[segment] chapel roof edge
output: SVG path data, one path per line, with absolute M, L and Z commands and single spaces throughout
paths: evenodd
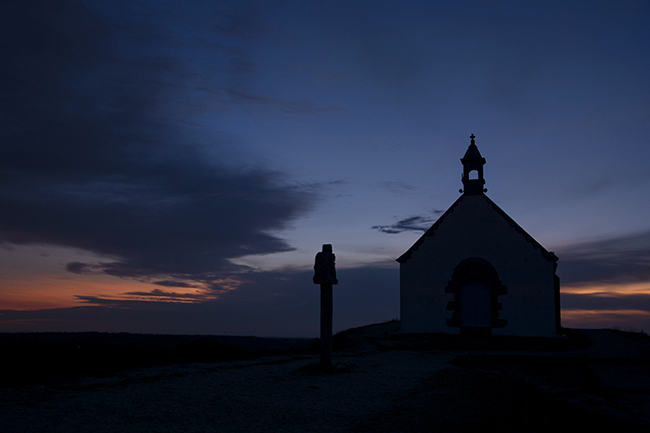
M 543 258 L 549 261 L 557 262 L 559 259 L 554 253 L 548 251 L 518 224 L 504 211 L 485 194 L 468 197 L 483 197 L 494 211 L 499 215 L 518 233 L 529 243 L 542 254 Z M 395 260 L 401 264 L 407 261 L 411 258 L 412 253 L 418 250 L 420 245 L 424 242 L 425 238 L 434 236 L 440 225 L 465 199 L 466 195 L 461 195 L 443 215 L 427 230 L 424 233 L 406 252 Z

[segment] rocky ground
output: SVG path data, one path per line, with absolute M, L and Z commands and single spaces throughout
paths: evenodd
M 647 335 L 604 330 L 567 330 L 567 336 L 554 339 L 493 338 L 486 341 L 436 335 L 400 335 L 398 321 L 349 330 L 335 337 L 334 361 L 338 367 L 331 373 L 317 369 L 318 355 L 294 351 L 243 360 L 164 365 L 135 369 L 102 376 L 0 388 L 0 432 L 142 432 L 146 431 L 193 432 L 373 432 L 498 431 L 502 432 L 598 430 L 610 429 L 646 432 L 650 426 L 650 339 Z

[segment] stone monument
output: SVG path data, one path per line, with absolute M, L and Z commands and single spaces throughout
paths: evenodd
M 335 267 L 335 256 L 332 252 L 332 244 L 323 244 L 321 252 L 317 253 L 315 258 L 313 284 L 320 284 L 321 293 L 320 332 L 320 353 L 321 367 L 331 368 L 332 338 L 333 297 L 332 285 L 338 284 Z

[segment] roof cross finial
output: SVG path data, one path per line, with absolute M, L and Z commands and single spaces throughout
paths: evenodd
M 471 145 L 474 145 L 475 143 L 475 135 L 473 134 L 472 133 L 470 137 L 471 141 Z

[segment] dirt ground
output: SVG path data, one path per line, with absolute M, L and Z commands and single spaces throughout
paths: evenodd
M 151 367 L 69 382 L 0 388 L 0 432 L 142 432 L 146 431 L 193 432 L 439 432 L 518 432 L 596 430 L 650 431 L 650 338 L 646 335 L 604 330 L 567 330 L 567 336 L 550 340 L 505 338 L 476 341 L 437 335 L 400 335 L 398 321 L 346 331 L 335 338 L 334 373 L 324 373 L 315 368 L 319 358 L 314 355 L 290 353 L 250 360 Z

